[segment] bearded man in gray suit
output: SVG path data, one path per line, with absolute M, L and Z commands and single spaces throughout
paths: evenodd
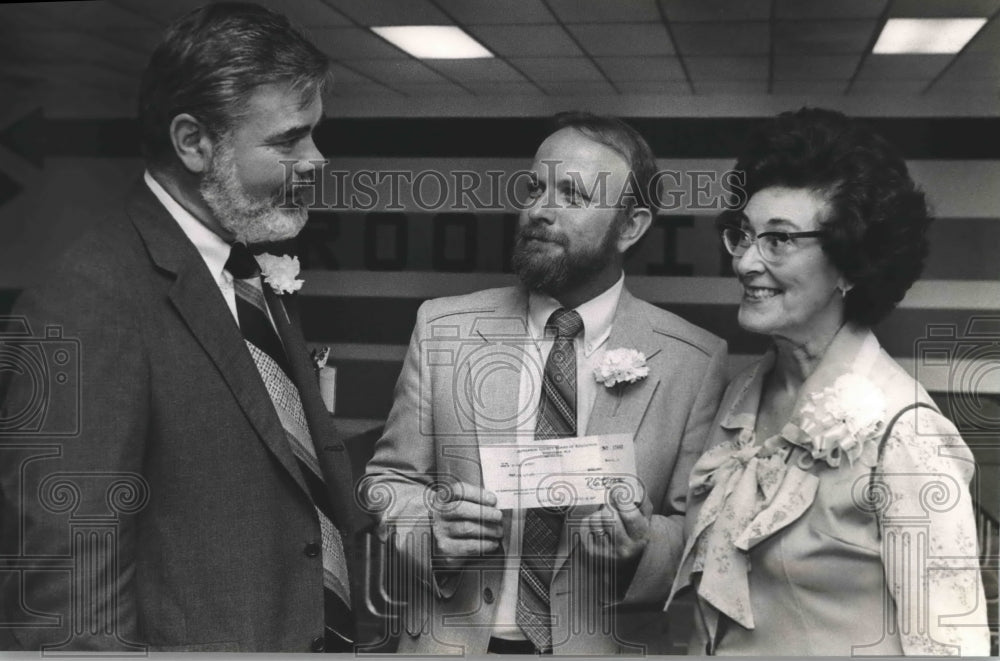
M 727 347 L 722 340 L 670 313 L 634 298 L 624 286 L 623 255 L 647 232 L 658 204 L 655 159 L 641 135 L 617 119 L 574 113 L 557 117 L 555 131 L 540 145 L 531 172 L 530 199 L 518 222 L 513 265 L 522 285 L 426 302 L 420 309 L 385 431 L 366 470 L 367 505 L 379 513 L 381 533 L 405 564 L 401 588 L 406 603 L 399 652 L 422 654 L 544 653 L 605 654 L 646 651 L 661 625 L 653 623 L 670 587 L 683 546 L 682 527 L 689 470 L 701 452 L 725 382 Z M 585 435 L 626 434 L 632 438 L 640 487 L 631 498 L 612 497 L 601 507 L 498 509 L 497 495 L 484 487 L 484 478 L 501 467 L 483 464 L 479 449 L 491 445 Z M 609 389 L 595 380 L 594 371 L 613 349 L 631 349 L 644 353 L 649 371 L 646 377 Z M 552 343 L 542 343 L 547 329 L 556 336 Z
M 2 501 L 2 623 L 15 649 L 136 652 L 145 648 L 173 651 L 349 651 L 364 600 L 358 533 L 367 521 L 355 504 L 350 463 L 324 406 L 300 327 L 297 310 L 292 259 L 254 259 L 254 247 L 295 237 L 308 217 L 295 185 L 310 180 L 321 157 L 311 136 L 322 116 L 322 93 L 328 79 L 328 58 L 278 14 L 249 3 L 222 3 L 201 7 L 174 22 L 154 52 L 141 84 L 139 121 L 147 168 L 116 212 L 82 237 L 57 263 L 43 283 L 23 294 L 15 312 L 34 329 L 54 328 L 79 348 L 78 401 L 51 400 L 40 427 L 22 419 L 21 434 L 0 438 L 6 456 L 0 470 Z M 15 377 L 4 392 L 5 422 L 32 408 L 29 380 Z M 70 429 L 68 438 L 48 435 Z

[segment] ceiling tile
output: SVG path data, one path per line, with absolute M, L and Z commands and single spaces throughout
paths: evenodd
M 17 30 L 24 29 L 51 29 L 53 25 L 51 20 L 47 15 L 40 12 L 41 3 L 5 3 L 0 5 L 0 24 L 4 25 L 7 32 L 12 33 Z
M 508 56 L 572 56 L 581 54 L 580 50 L 561 25 L 504 25 L 470 26 L 469 31 L 474 37 L 497 54 Z
M 604 81 L 604 77 L 589 59 L 583 57 L 573 58 L 511 58 L 510 62 L 528 77 L 536 82 L 573 81 Z
M 814 54 L 828 54 L 861 53 L 867 50 L 875 35 L 877 28 L 877 20 L 846 20 L 842 21 L 780 21 L 775 23 L 774 34 L 775 53 Z
M 620 82 L 684 80 L 685 74 L 677 58 L 669 56 L 654 56 L 650 57 L 607 57 L 595 58 L 599 66 L 616 84 Z
M 782 95 L 841 95 L 847 87 L 849 81 L 845 79 L 841 80 L 781 80 L 775 79 L 772 84 L 771 94 Z
M 480 96 L 533 96 L 543 94 L 539 88 L 528 82 L 519 83 L 499 82 L 491 82 L 487 83 L 479 82 L 468 82 L 464 84 L 475 93 Z
M 888 0 L 838 0 L 834 2 L 827 0 L 775 0 L 775 19 L 813 19 L 832 18 L 836 19 L 851 18 L 878 18 L 888 4 Z
M 435 70 L 448 77 L 463 83 L 476 82 L 526 82 L 523 76 L 502 60 L 494 59 L 458 59 L 456 60 L 435 60 L 433 64 Z
M 140 12 L 134 11 L 130 8 L 123 8 L 102 0 L 91 2 L 63 2 L 37 3 L 38 14 L 47 20 L 49 27 L 62 27 L 69 26 L 75 29 L 134 28 L 138 29 L 156 27 L 158 22 Z
M 890 17 L 909 17 L 913 18 L 926 17 L 988 17 L 1000 8 L 1000 0 L 895 0 L 890 8 Z
M 857 80 L 862 81 L 896 81 L 919 80 L 928 81 L 941 72 L 954 56 L 950 55 L 870 55 L 865 61 L 859 73 Z
M 421 61 L 411 59 L 409 60 L 348 60 L 344 62 L 359 72 L 379 82 L 387 83 L 395 87 L 397 83 L 416 84 L 448 84 L 447 80 L 436 73 L 428 66 L 424 65 Z
M 625 94 L 667 94 L 679 96 L 691 94 L 691 88 L 686 82 L 674 81 L 626 81 L 622 82 L 616 82 L 616 86 Z
M 946 81 L 942 79 L 933 85 L 926 93 L 927 94 L 974 96 L 987 95 L 996 97 L 1000 92 L 1000 80 L 958 80 Z
M 31 51 L 27 55 L 27 59 L 56 64 L 87 64 L 106 68 L 113 72 L 117 72 L 138 78 L 139 73 L 146 68 L 147 58 L 142 54 L 138 53 L 128 46 L 114 43 L 101 37 L 100 33 L 80 32 L 65 30 L 48 30 L 44 31 L 22 32 L 21 35 L 31 47 Z
M 730 0 L 661 0 L 661 5 L 670 21 L 721 21 L 732 20 L 741 21 L 768 20 L 770 16 L 771 0 L 743 0 L 737 3 Z
M 908 80 L 857 80 L 847 94 L 854 96 L 907 96 L 920 94 L 927 85 L 927 81 Z
M 963 53 L 948 69 L 942 77 L 941 82 L 946 81 L 995 79 L 1000 77 L 1000 57 L 978 53 Z
M 191 11 L 206 4 L 200 0 L 173 0 L 169 2 L 160 2 L 156 0 L 129 0 L 128 7 L 137 15 L 148 18 L 152 22 L 158 24 L 163 27 Z M 58 3 L 62 5 L 71 3 Z
M 510 24 L 515 23 L 524 24 L 555 23 L 556 19 L 540 0 L 436 0 L 438 5 L 457 21 L 465 25 L 478 24 Z
M 588 81 L 584 82 L 550 82 L 542 83 L 542 86 L 550 96 L 581 96 L 604 95 L 612 95 L 617 94 L 615 90 L 609 83 L 605 82 Z
M 671 28 L 679 53 L 685 56 L 692 55 L 766 55 L 770 48 L 770 28 L 767 22 L 732 22 L 723 22 L 672 23 Z
M 370 0 L 324 0 L 328 5 L 364 26 L 413 25 L 448 25 L 452 22 L 428 0 L 379 0 L 374 2 Z
M 653 24 L 630 23 L 632 24 L 610 24 L 606 25 L 584 24 L 568 25 L 568 29 L 574 34 L 584 48 L 592 55 L 622 56 L 633 55 L 670 55 L 675 53 L 665 26 L 659 23 Z
M 769 62 L 767 57 L 691 57 L 685 59 L 685 64 L 697 88 L 701 82 L 725 81 L 767 81 L 769 69 Z
M 84 63 L 77 63 L 61 62 L 57 63 L 39 62 L 25 62 L 16 65 L 23 68 L 20 73 L 32 75 L 47 83 L 55 82 L 60 84 L 69 83 L 87 86 L 121 90 L 134 89 L 138 84 L 137 77 L 112 71 L 101 66 Z
M 766 81 L 760 81 L 745 80 L 741 81 L 703 82 L 695 82 L 695 93 L 699 95 L 746 95 L 748 94 L 759 95 L 767 93 L 767 85 Z
M 787 55 L 776 57 L 774 61 L 774 80 L 788 80 L 807 81 L 811 79 L 820 79 L 831 80 L 835 79 L 848 80 L 853 76 L 861 59 L 861 55 L 835 56 L 792 56 Z
M 659 22 L 661 18 L 655 0 L 616 0 L 612 2 L 605 0 L 548 0 L 548 4 L 564 23 L 611 23 L 634 22 Z
M 1000 19 L 994 18 L 981 29 L 972 40 L 967 47 L 967 52 L 981 52 L 1000 53 Z
M 385 96 L 402 97 L 402 93 L 395 91 L 384 86 L 371 83 L 362 83 L 352 83 L 341 85 L 334 85 L 330 91 L 330 96 L 335 97 L 348 97 L 353 98 L 375 96 Z
M 351 26 L 352 22 L 344 15 L 336 11 L 324 2 L 301 2 L 301 0 L 257 0 L 261 4 L 286 15 L 296 24 L 304 26 L 323 27 L 344 27 Z
M 317 46 L 326 54 L 336 59 L 407 59 L 411 57 L 368 30 L 361 28 L 319 28 L 311 31 Z
M 392 87 L 402 93 L 408 96 L 423 97 L 429 96 L 450 97 L 472 96 L 472 93 L 455 84 L 446 83 L 444 84 L 393 84 Z
M 334 78 L 334 85 L 358 82 L 371 81 L 366 76 L 356 71 L 352 70 L 352 64 L 345 65 L 331 62 L 330 68 Z
M 135 53 L 144 57 L 148 57 L 163 38 L 163 30 L 159 28 L 138 30 L 128 29 L 112 29 L 97 31 L 96 34 L 121 47 L 130 49 Z

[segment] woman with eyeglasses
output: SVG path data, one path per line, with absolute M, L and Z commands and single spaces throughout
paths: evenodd
M 881 348 L 870 328 L 889 313 L 919 275 L 928 247 L 926 233 L 930 220 L 924 198 L 894 148 L 863 125 L 833 111 L 804 109 L 776 117 L 754 134 L 734 169 L 745 173 L 746 204 L 720 217 L 721 235 L 742 290 L 737 319 L 743 329 L 770 336 L 773 345 L 763 358 L 734 379 L 722 402 L 707 449 L 692 471 L 686 525 L 687 544 L 671 597 L 688 587 L 695 591 L 695 628 L 690 651 L 696 654 L 743 655 L 986 655 L 990 647 L 969 484 L 976 465 L 954 425 L 940 413 L 925 390 Z

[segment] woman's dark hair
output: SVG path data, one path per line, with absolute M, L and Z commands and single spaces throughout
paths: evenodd
M 897 150 L 864 124 L 835 111 L 807 108 L 781 114 L 752 133 L 734 168 L 745 175 L 743 204 L 759 191 L 772 186 L 810 189 L 828 200 L 830 212 L 820 225 L 827 233 L 821 239 L 824 252 L 852 286 L 845 299 L 845 319 L 869 327 L 880 321 L 893 309 L 920 274 L 928 251 L 927 230 L 931 221 L 923 192 L 917 188 Z
M 223 2 L 203 6 L 184 15 L 169 26 L 162 41 L 155 49 L 141 80 L 138 109 L 143 155 L 151 162 L 166 162 L 172 152 L 169 136 L 169 125 L 177 114 L 189 113 L 203 123 L 213 139 L 225 134 L 245 112 L 246 102 L 258 86 L 271 83 L 286 83 L 306 104 L 325 87 L 329 78 L 329 59 L 290 24 L 286 17 L 254 4 L 238 2 Z

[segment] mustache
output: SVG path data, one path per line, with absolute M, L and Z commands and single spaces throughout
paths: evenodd
M 539 227 L 535 226 L 531 227 L 519 228 L 516 235 L 517 242 L 523 244 L 530 240 L 535 240 L 555 243 L 561 245 L 565 245 L 566 241 L 565 237 L 556 233 L 547 231 Z

